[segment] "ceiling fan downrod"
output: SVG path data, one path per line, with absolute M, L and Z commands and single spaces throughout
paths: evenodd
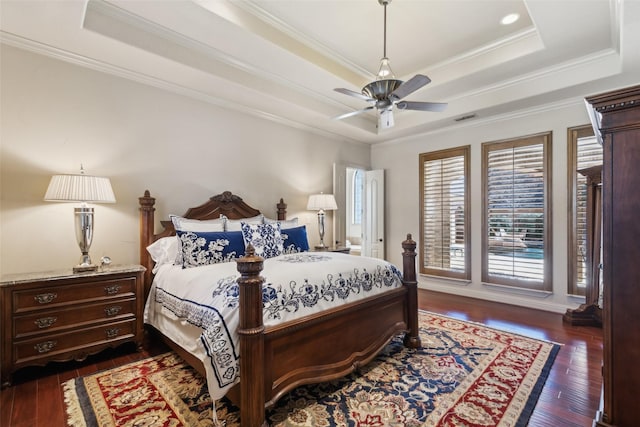
M 378 0 L 380 5 L 384 6 L 384 15 L 383 38 L 383 56 L 380 61 L 379 69 L 377 75 L 377 80 L 388 79 L 395 79 L 394 74 L 390 66 L 390 62 L 387 56 L 386 46 L 387 44 L 387 6 L 392 0 Z
M 386 50 L 387 28 L 387 5 L 392 1 L 390 0 L 378 0 L 379 4 L 383 6 L 384 8 L 384 17 L 383 38 L 383 58 L 387 58 Z

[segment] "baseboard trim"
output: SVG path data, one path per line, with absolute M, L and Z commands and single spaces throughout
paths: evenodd
M 560 314 L 564 314 L 568 308 L 575 308 L 580 305 L 577 303 L 570 303 L 564 304 L 542 300 L 538 297 L 525 297 L 517 295 L 495 292 L 482 291 L 473 289 L 469 286 L 448 284 L 426 283 L 424 281 L 418 283 L 418 288 L 428 290 L 456 295 L 484 300 L 546 311 Z

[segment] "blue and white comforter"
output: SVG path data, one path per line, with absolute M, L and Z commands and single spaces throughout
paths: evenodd
M 182 347 L 200 359 L 205 366 L 209 390 L 213 400 L 223 397 L 229 388 L 239 382 L 239 339 L 236 331 L 239 323 L 239 290 L 236 280 L 239 276 L 235 261 L 187 269 L 171 264 L 162 265 L 156 274 L 145 309 L 145 322 L 153 326 Z M 305 252 L 278 256 L 265 260 L 261 276 L 265 278 L 263 287 L 264 324 L 268 327 L 377 294 L 402 285 L 400 270 L 383 260 L 332 252 L 314 253 Z

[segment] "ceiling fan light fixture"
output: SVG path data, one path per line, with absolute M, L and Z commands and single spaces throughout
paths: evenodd
M 380 62 L 380 66 L 377 75 L 377 80 L 390 79 L 395 79 L 395 76 L 390 66 L 390 62 L 388 58 L 387 57 L 383 57 Z
M 394 120 L 392 107 L 381 110 L 379 114 L 378 121 L 378 129 L 386 129 L 390 128 L 394 126 Z

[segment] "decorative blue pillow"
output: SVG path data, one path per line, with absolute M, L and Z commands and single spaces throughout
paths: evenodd
M 284 253 L 289 254 L 294 253 L 305 252 L 309 250 L 309 246 L 305 224 L 301 226 L 295 227 L 281 230 L 281 234 L 283 241 Z
M 264 258 L 270 258 L 281 255 L 283 252 L 283 241 L 281 235 L 281 229 L 279 224 L 248 224 L 243 222 L 241 225 L 245 246 L 252 245 L 255 249 L 255 254 Z
M 239 257 L 244 256 L 244 244 L 242 233 L 238 231 L 234 232 L 207 232 L 177 231 L 177 235 L 181 246 L 182 264 L 182 268 L 188 268 L 218 263 L 229 262 Z

